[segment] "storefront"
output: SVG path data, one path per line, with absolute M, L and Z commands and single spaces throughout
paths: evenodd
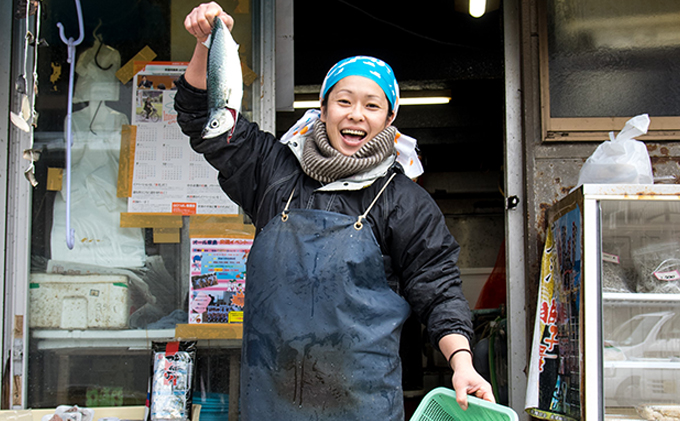
M 0 47 L 0 100 L 9 117 L 0 123 L 4 147 L 0 173 L 5 175 L 6 192 L 0 199 L 6 223 L 1 228 L 5 244 L 3 296 L 3 408 L 49 408 L 64 403 L 92 406 L 142 405 L 146 398 L 151 342 L 199 336 L 200 357 L 196 383 L 203 396 L 231 403 L 219 409 L 236 416 L 240 343 L 238 326 L 214 330 L 215 323 L 238 322 L 238 290 L 220 293 L 209 310 L 191 302 L 200 289 L 220 281 L 195 270 L 207 249 L 232 262 L 219 270 L 238 272 L 254 232 L 246 217 L 221 194 L 212 169 L 194 158 L 174 119 L 173 84 L 192 55 L 194 40 L 183 28 L 183 18 L 197 2 L 152 0 L 82 3 L 82 30 L 74 0 L 48 0 L 27 3 L 0 0 L 0 30 L 5 41 Z M 325 69 L 360 46 L 385 57 L 400 77 L 403 98 L 439 94 L 451 99 L 446 105 L 402 107 L 396 126 L 419 139 L 427 173 L 419 181 L 440 204 L 452 232 L 464 247 L 460 263 L 471 306 L 502 251 L 506 282 L 507 352 L 504 365 L 508 404 L 521 414 L 524 409 L 529 354 L 546 226 L 546 211 L 576 185 L 579 167 L 611 130 L 620 130 L 628 117 L 648 111 L 653 121 L 646 141 L 656 176 L 677 183 L 680 130 L 677 91 L 678 7 L 673 1 L 659 2 L 651 13 L 631 0 L 614 8 L 605 0 L 597 2 L 489 1 L 487 15 L 477 20 L 460 11 L 460 2 L 438 2 L 427 10 L 423 6 L 403 20 L 360 2 L 333 2 L 325 19 L 315 17 L 313 2 L 285 0 L 220 1 L 234 19 L 244 79 L 243 114 L 279 136 L 304 113 L 292 101 L 316 97 Z M 443 378 L 441 356 L 428 355 L 418 342 L 416 354 L 416 397 Z M 379 37 L 333 29 L 342 23 L 353 28 L 378 26 Z M 69 62 L 69 41 L 74 55 Z
M 51 408 L 68 401 L 88 406 L 144 405 L 146 397 L 151 342 L 174 340 L 176 324 L 187 325 L 188 297 L 200 283 L 191 284 L 192 258 L 205 252 L 206 245 L 218 249 L 219 258 L 235 258 L 233 264 L 216 264 L 220 269 L 242 274 L 243 256 L 254 231 L 216 185 L 216 173 L 193 153 L 177 126 L 173 106 L 174 84 L 191 56 L 196 41 L 183 29 L 183 18 L 196 4 L 185 2 L 100 2 L 46 1 L 20 5 L 3 2 L 7 43 L 2 51 L 10 54 L 4 68 L 12 82 L 7 98 L 13 115 L 6 128 L 10 136 L 6 174 L 20 175 L 8 182 L 7 213 L 11 225 L 6 232 L 12 244 L 7 246 L 4 334 L 7 382 L 3 384 L 3 408 Z M 244 77 L 243 115 L 273 129 L 273 71 L 273 2 L 234 2 L 224 6 L 238 23 L 233 36 L 239 40 Z M 238 377 L 228 375 L 239 368 L 238 334 L 231 332 L 200 341 L 206 356 L 196 380 L 204 392 L 225 395 L 238 388 Z M 218 291 L 206 322 L 238 321 L 238 305 L 218 305 L 237 302 L 242 283 L 232 291 Z

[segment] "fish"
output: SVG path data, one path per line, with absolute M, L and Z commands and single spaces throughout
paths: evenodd
M 207 87 L 209 118 L 202 132 L 202 138 L 211 139 L 221 135 L 233 129 L 239 113 L 240 113 L 243 94 L 243 81 L 241 65 L 238 49 L 238 45 L 234 40 L 229 30 L 221 19 L 216 17 L 213 24 L 213 28 L 210 37 L 205 43 L 209 45 L 207 68 Z

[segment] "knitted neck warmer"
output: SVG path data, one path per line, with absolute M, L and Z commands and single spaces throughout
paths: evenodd
M 369 169 L 377 165 L 393 153 L 395 149 L 394 140 L 397 130 L 392 126 L 388 126 L 351 156 L 344 155 L 331 146 L 326 134 L 326 125 L 321 120 L 317 120 L 314 124 L 313 130 L 306 137 L 301 164 L 304 172 L 312 178 L 323 183 L 330 183 Z

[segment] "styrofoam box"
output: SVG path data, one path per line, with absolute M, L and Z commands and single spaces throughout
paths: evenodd
M 72 329 L 120 329 L 127 328 L 129 311 L 128 296 L 128 277 L 120 275 L 67 275 L 38 273 L 31 275 L 29 298 L 30 302 L 29 321 L 29 326 L 35 328 Z

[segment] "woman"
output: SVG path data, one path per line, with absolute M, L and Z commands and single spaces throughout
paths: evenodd
M 233 20 L 216 3 L 205 3 L 194 9 L 185 20 L 185 28 L 197 38 L 196 49 L 183 78 L 179 79 L 175 105 L 182 130 L 191 138 L 191 146 L 219 170 L 219 181 L 224 191 L 250 216 L 258 231 L 248 260 L 241 383 L 241 414 L 244 420 L 266 419 L 289 420 L 317 419 L 334 420 L 400 420 L 404 418 L 401 384 L 401 364 L 398 353 L 400 329 L 412 309 L 427 327 L 431 340 L 447 358 L 454 372 L 452 381 L 462 408 L 467 408 L 467 393 L 494 402 L 491 386 L 473 369 L 470 342 L 472 333 L 469 306 L 463 297 L 457 265 L 459 246 L 448 231 L 441 212 L 429 195 L 408 177 L 396 159 L 394 143 L 399 134 L 391 124 L 398 109 L 399 90 L 391 68 L 385 62 L 369 57 L 355 57 L 338 62 L 329 72 L 322 87 L 320 112 L 310 114 L 280 141 L 240 116 L 232 133 L 205 141 L 200 134 L 207 119 L 206 68 L 208 50 L 204 45 L 214 18 L 221 18 L 231 31 Z

